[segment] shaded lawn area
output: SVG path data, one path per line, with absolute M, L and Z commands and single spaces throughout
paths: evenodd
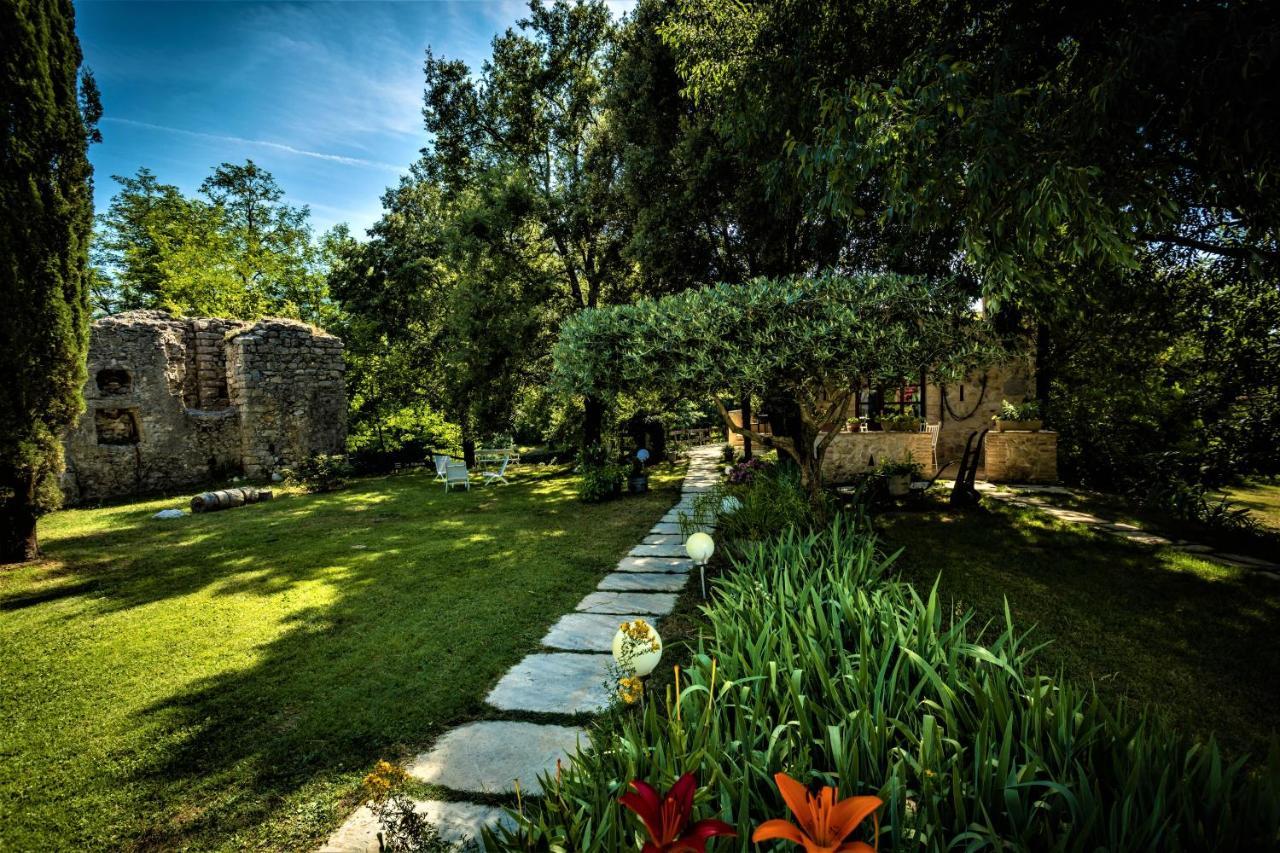
M 924 594 L 939 575 L 942 599 L 976 609 L 982 618 L 1003 618 L 1003 601 L 1007 597 L 1016 626 L 1034 629 L 1034 639 L 1052 643 L 1040 653 L 1042 670 L 1062 668 L 1069 677 L 1087 683 L 1091 678 L 1104 694 L 1154 705 L 1176 725 L 1203 737 L 1214 731 L 1228 752 L 1264 752 L 1272 732 L 1280 731 L 1280 646 L 1274 641 L 1280 622 L 1280 583 L 1170 549 L 1146 550 L 1076 526 L 1063 524 L 1035 511 L 986 501 L 978 511 L 953 514 L 945 510 L 882 516 L 876 520 L 888 548 L 906 547 L 898 561 L 903 575 Z
M 502 672 L 535 647 L 549 625 L 576 604 L 677 498 L 679 470 L 663 466 L 654 473 L 651 494 L 589 507 L 576 501 L 576 479 L 564 469 L 519 469 L 510 486 L 448 493 L 426 473 L 367 479 L 331 495 L 285 495 L 274 502 L 169 522 L 148 518 L 175 499 L 56 513 L 41 522 L 44 562 L 0 574 L 0 849 L 302 849 L 324 837 L 354 806 L 354 790 L 375 759 L 411 754 L 452 725 L 481 714 L 483 697 Z
M 1244 485 L 1225 489 L 1226 496 L 1232 501 L 1249 509 L 1250 513 L 1260 525 L 1280 534 L 1280 483 L 1251 482 Z

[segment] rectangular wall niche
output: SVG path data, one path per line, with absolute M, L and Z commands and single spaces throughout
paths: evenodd
M 95 410 L 95 425 L 98 445 L 133 445 L 139 442 L 139 434 L 137 410 L 118 408 L 101 408 Z

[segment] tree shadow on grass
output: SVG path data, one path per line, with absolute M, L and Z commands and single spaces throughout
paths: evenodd
M 146 519 L 99 534 L 74 534 L 52 541 L 61 582 L 36 594 L 64 602 L 92 584 L 94 596 L 75 611 L 46 617 L 120 625 L 117 619 L 152 620 L 158 610 L 127 611 L 187 595 L 205 603 L 189 616 L 228 636 L 228 660 L 208 668 L 215 674 L 175 683 L 132 712 L 134 730 L 156 733 L 156 741 L 132 755 L 133 744 L 110 744 L 124 758 L 92 769 L 107 789 L 121 792 L 110 809 L 108 829 L 121 847 L 142 849 L 267 847 L 304 850 L 334 827 L 351 804 L 341 802 L 376 758 L 407 756 L 450 726 L 481 714 L 483 697 L 503 671 L 536 646 L 550 622 L 572 607 L 675 497 L 668 493 L 592 508 L 577 503 L 561 475 L 547 474 L 499 490 L 435 496 L 422 477 L 359 483 L 350 492 L 293 499 L 196 518 L 185 528 L 164 528 Z M 266 619 L 258 646 L 235 643 L 233 619 Z M 171 606 L 164 615 L 189 633 L 191 623 Z M 173 655 L 185 655 L 184 642 L 174 638 Z
M 1081 527 L 1057 524 L 1030 510 L 999 507 L 962 514 L 932 513 L 883 521 L 887 546 L 906 545 L 899 564 L 903 577 L 924 590 L 939 576 L 942 598 L 976 609 L 983 618 L 1001 618 L 1006 597 L 1018 628 L 1034 628 L 1033 641 L 1051 643 L 1039 656 L 1042 669 L 1063 668 L 1069 678 L 1096 683 L 1104 694 L 1153 705 L 1178 726 L 1203 737 L 1215 731 L 1232 751 L 1265 751 L 1269 734 L 1280 729 L 1280 706 L 1275 701 L 1274 684 L 1280 683 L 1280 651 L 1273 640 L 1280 621 L 1280 585 L 1244 570 L 1221 567 L 1174 550 L 1137 547 Z

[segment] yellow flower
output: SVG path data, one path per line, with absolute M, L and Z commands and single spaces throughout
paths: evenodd
M 643 694 L 643 683 L 640 678 L 634 676 L 630 676 L 621 679 L 618 685 L 620 698 L 627 704 L 634 704 L 642 698 Z
M 408 775 L 404 769 L 381 759 L 375 766 L 372 772 L 363 779 L 363 786 L 369 799 L 380 803 L 397 787 L 407 781 Z

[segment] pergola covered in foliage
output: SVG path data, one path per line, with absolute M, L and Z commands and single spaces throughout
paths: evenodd
M 815 494 L 821 487 L 821 460 L 835 433 L 828 425 L 842 422 L 859 384 L 893 381 L 927 367 L 939 375 L 953 375 L 996 356 L 998 348 L 964 291 L 954 283 L 888 274 L 850 276 L 831 273 L 813 277 L 758 279 L 741 285 L 721 284 L 637 303 L 582 312 L 565 322 L 554 356 L 561 385 L 577 394 L 608 394 L 622 391 L 657 390 L 673 395 L 711 397 L 729 429 L 785 453 L 799 466 L 804 484 Z M 800 424 L 793 435 L 762 435 L 734 422 L 720 396 L 731 392 L 790 396 L 798 407 Z

